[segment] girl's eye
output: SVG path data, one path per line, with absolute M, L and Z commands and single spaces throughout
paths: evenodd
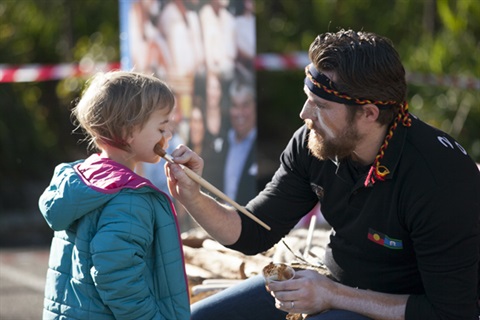
M 163 134 L 164 132 L 165 134 L 165 130 L 163 129 L 159 129 L 159 132 Z

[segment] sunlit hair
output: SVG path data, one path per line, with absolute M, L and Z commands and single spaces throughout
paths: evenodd
M 380 111 L 378 122 L 382 124 L 389 124 L 398 112 L 400 105 L 406 100 L 407 88 L 404 68 L 397 52 L 389 39 L 372 33 L 362 32 L 356 32 L 352 30 L 341 30 L 335 33 L 325 33 L 317 37 L 309 48 L 309 58 L 320 72 L 333 71 L 336 75 L 335 84 L 338 90 L 356 98 L 384 101 L 394 100 L 399 102 L 397 106 Z M 356 113 L 358 106 L 350 106 L 349 110 Z
M 86 88 L 77 104 L 72 110 L 75 125 L 84 131 L 90 148 L 101 149 L 101 145 L 110 145 L 126 151 L 130 150 L 127 140 L 135 129 L 142 129 L 152 113 L 157 110 L 166 108 L 170 111 L 174 108 L 175 100 L 173 93 L 165 83 L 156 77 L 134 72 L 120 71 L 114 71 L 106 73 L 98 73 L 87 82 Z

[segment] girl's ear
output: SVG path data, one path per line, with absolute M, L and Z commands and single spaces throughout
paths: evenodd
M 133 131 L 129 133 L 128 133 L 125 131 L 124 130 L 123 136 L 124 142 L 129 146 L 131 145 L 134 139 L 134 136 Z

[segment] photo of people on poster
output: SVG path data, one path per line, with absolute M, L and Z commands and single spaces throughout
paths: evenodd
M 174 136 L 169 144 L 168 154 L 180 144 L 184 144 L 198 151 L 206 163 L 202 177 L 244 206 L 256 193 L 256 183 L 257 167 L 255 147 L 256 133 L 256 114 L 254 61 L 256 50 L 254 0 L 233 1 L 225 0 L 120 0 L 121 59 L 122 69 L 131 70 L 154 75 L 167 82 L 176 96 L 176 107 L 174 117 Z M 157 164 L 144 164 L 137 170 L 152 181 L 162 190 L 168 193 L 162 161 Z M 237 133 L 239 127 L 248 132 Z M 232 161 L 244 153 L 240 161 Z

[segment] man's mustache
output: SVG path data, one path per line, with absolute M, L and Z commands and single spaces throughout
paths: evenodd
M 315 126 L 312 120 L 308 119 L 305 119 L 304 121 L 306 125 L 309 130 L 313 130 L 319 135 L 323 137 L 324 132 L 321 130 L 315 127 Z
M 309 119 L 305 119 L 304 121 L 308 129 L 312 130 L 313 129 L 314 129 L 313 125 L 313 121 Z

